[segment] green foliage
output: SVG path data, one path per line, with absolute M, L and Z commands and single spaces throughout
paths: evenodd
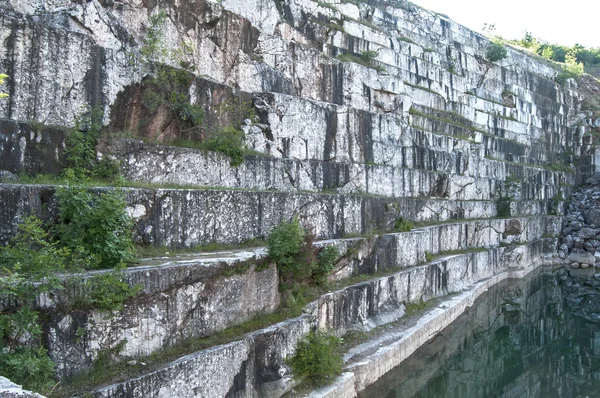
M 411 39 L 407 37 L 403 36 L 398 36 L 397 39 L 399 41 L 407 42 L 408 43 L 415 44 L 414 40 Z
M 83 181 L 89 178 L 97 178 L 110 180 L 116 178 L 120 173 L 120 165 L 118 161 L 112 160 L 106 156 L 99 160 L 97 158 L 95 149 L 103 127 L 103 113 L 100 109 L 96 108 L 90 112 L 77 117 L 74 130 L 68 135 L 65 141 L 65 156 L 68 164 L 68 168 L 62 172 L 68 179 L 74 180 Z
M 434 257 L 432 253 L 426 250 L 425 253 L 425 258 L 427 263 L 431 262 L 431 260 L 432 262 Z
M 41 335 L 42 330 L 39 321 L 38 313 L 32 309 L 36 296 L 40 292 L 58 288 L 58 280 L 53 274 L 64 269 L 69 252 L 57 246 L 43 229 L 41 221 L 32 216 L 27 218 L 19 226 L 19 230 L 6 247 L 0 248 L 0 300 L 9 305 L 0 312 L 0 373 L 27 388 L 42 392 L 47 390 L 53 385 L 54 365 L 42 346 Z
M 562 70 L 558 74 L 555 79 L 557 83 L 563 85 L 570 79 L 575 79 L 581 76 L 584 71 L 584 67 L 583 63 L 577 62 L 576 57 L 571 54 L 567 54 L 565 64 L 562 66 Z
M 396 220 L 394 224 L 394 231 L 397 232 L 407 232 L 411 231 L 413 227 L 412 223 L 411 223 L 400 216 Z
M 272 231 L 268 238 L 268 255 L 279 265 L 285 267 L 291 266 L 293 264 L 295 257 L 300 251 L 302 244 L 304 240 L 305 232 L 298 219 L 295 217 L 290 221 L 283 221 L 277 226 Z
M 56 275 L 67 270 L 71 271 L 105 266 L 111 261 L 117 261 L 123 251 L 130 255 L 126 248 L 132 244 L 129 230 L 129 240 L 124 236 L 128 226 L 122 199 L 117 194 L 112 193 L 95 196 L 82 188 L 61 188 L 58 193 L 61 209 L 61 220 L 68 225 L 56 225 L 53 230 L 61 240 L 56 240 L 46 231 L 42 222 L 34 216 L 27 217 L 19 226 L 19 230 L 6 247 L 0 248 L 0 300 L 7 304 L 0 313 L 0 373 L 27 388 L 41 392 L 48 391 L 54 384 L 54 365 L 42 344 L 42 329 L 35 305 L 37 296 L 44 292 L 55 292 L 63 288 L 63 283 Z M 114 271 L 95 275 L 71 289 L 79 294 L 71 298 L 77 304 L 108 310 L 122 309 L 122 302 L 138 293 L 139 287 L 132 288 L 124 281 L 123 266 Z M 126 241 L 125 248 L 118 245 Z
M 369 51 L 365 51 L 361 52 L 360 57 L 363 62 L 371 64 L 379 54 L 379 51 L 373 50 L 367 50 Z
M 4 74 L 0 74 L 0 85 L 4 84 L 4 80 L 9 77 L 8 75 Z M 7 97 L 8 97 L 8 94 L 0 92 L 0 99 Z
M 538 38 L 535 38 L 530 32 L 526 32 L 522 39 L 509 41 L 510 43 L 526 49 L 536 54 L 555 62 L 563 63 L 567 62 L 567 58 L 571 55 L 575 58 L 575 62 L 583 64 L 586 67 L 591 67 L 596 65 L 600 65 L 600 48 L 595 48 L 589 49 L 577 43 L 571 47 L 548 43 Z
M 80 289 L 81 293 L 76 299 L 78 307 L 90 307 L 108 311 L 123 310 L 123 303 L 130 298 L 135 297 L 143 288 L 139 285 L 132 287 L 126 282 L 124 271 L 125 267 L 121 265 L 109 272 L 104 272 L 94 275 L 83 282 Z
M 267 240 L 268 255 L 277 264 L 280 280 L 280 289 L 288 292 L 301 285 L 325 285 L 328 277 L 334 267 L 335 261 L 339 255 L 338 249 L 332 245 L 321 249 L 317 256 L 317 251 L 313 244 L 314 235 L 306 232 L 296 217 L 289 221 L 284 221 L 274 228 Z
M 507 57 L 507 48 L 499 41 L 495 40 L 490 42 L 487 48 L 485 58 L 490 62 L 497 62 L 502 60 Z
M 374 69 L 380 72 L 385 71 L 383 67 L 375 63 L 375 58 L 378 54 L 378 51 L 364 51 L 358 56 L 351 54 L 341 54 L 336 57 L 342 62 L 354 62 L 369 68 Z
M 562 194 L 562 192 L 558 192 L 552 199 L 548 213 L 551 215 L 558 215 L 559 213 L 561 204 L 564 203 L 565 200 Z
M 149 18 L 149 22 L 147 34 L 141 49 L 141 53 L 145 60 L 149 61 L 161 56 L 165 56 L 165 49 L 162 43 L 163 35 L 162 35 L 164 23 L 167 17 L 167 15 L 165 11 L 161 9 Z
M 155 76 L 151 78 L 150 82 L 151 88 L 145 92 L 143 102 L 147 109 L 151 112 L 156 112 L 162 106 L 168 109 L 176 115 L 181 125 L 182 131 L 191 130 L 198 130 L 204 119 L 204 112 L 203 108 L 190 102 L 189 87 L 194 78 L 194 75 L 184 70 L 173 68 L 161 65 L 156 67 Z
M 53 274 L 64 270 L 67 263 L 70 252 L 67 248 L 60 247 L 57 242 L 50 240 L 49 234 L 45 231 L 41 220 L 33 216 L 28 216 L 18 227 L 18 233 L 11 239 L 10 244 L 5 247 L 0 248 L 0 265 L 3 271 L 0 274 L 2 276 L 26 274 L 36 280 L 43 280 L 47 282 Z M 14 296 L 21 296 L 20 292 L 13 292 L 9 286 L 5 286 L 2 290 L 4 294 L 9 293 L 14 293 Z
M 294 375 L 314 387 L 318 387 L 331 382 L 342 372 L 343 366 L 343 360 L 339 349 L 341 342 L 339 338 L 324 331 L 311 331 L 306 337 L 299 341 L 294 355 L 286 361 L 293 370 Z
M 87 269 L 110 268 L 114 267 L 133 258 L 135 254 L 132 239 L 132 221 L 125 211 L 126 203 L 121 192 L 117 190 L 112 190 L 97 194 L 82 186 L 58 187 L 56 194 L 59 201 L 59 223 L 53 227 L 53 231 L 58 238 L 61 245 L 76 253 L 79 259 L 83 261 L 82 266 Z
M 496 205 L 497 217 L 500 218 L 506 218 L 511 216 L 511 202 L 512 204 L 514 198 L 512 197 L 501 197 L 496 200 Z
M 317 261 L 315 266 L 313 269 L 313 277 L 317 284 L 324 286 L 327 282 L 327 275 L 328 277 L 333 269 L 334 269 L 335 263 L 340 254 L 338 248 L 335 246 L 327 246 L 322 248 L 317 257 Z
M 244 156 L 246 152 L 245 143 L 245 135 L 243 131 L 230 126 L 229 126 L 212 133 L 210 133 L 204 142 L 204 147 L 209 150 L 220 152 L 230 157 L 230 164 L 233 166 L 239 166 L 244 160 Z
M 47 350 L 40 346 L 31 347 L 25 346 L 19 346 L 8 352 L 4 352 L 0 354 L 0 374 L 21 385 L 26 389 L 41 392 L 50 391 L 55 384 L 54 377 L 54 371 L 55 365 L 47 354 Z
M 309 268 L 307 264 L 303 264 L 296 258 L 300 255 L 305 239 L 306 233 L 300 224 L 298 218 L 294 218 L 290 221 L 284 221 L 274 228 L 267 240 L 268 255 L 277 265 L 280 276 L 281 282 L 285 284 L 295 279 L 300 279 L 306 275 L 306 268 Z
M 502 218 L 506 218 L 511 216 L 511 205 L 520 190 L 522 181 L 518 177 L 514 175 L 509 175 L 504 182 L 503 187 L 497 190 L 498 197 L 496 200 L 496 207 L 497 217 Z

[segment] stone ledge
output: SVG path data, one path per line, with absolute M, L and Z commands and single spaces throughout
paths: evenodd
M 469 307 L 473 305 L 476 299 L 492 286 L 505 279 L 522 278 L 545 263 L 537 261 L 522 269 L 509 270 L 488 278 L 471 286 L 468 291 L 462 293 L 445 301 L 436 308 L 430 311 L 418 320 L 417 324 L 403 331 L 395 342 L 386 341 L 386 345 L 380 348 L 374 353 L 358 361 L 347 364 L 347 372 L 340 376 L 334 384 L 315 391 L 308 396 L 312 398 L 333 398 L 337 397 L 344 398 L 355 397 L 358 391 L 361 391 L 400 364 L 419 348 L 456 319 Z M 354 380 L 353 389 L 348 388 L 346 380 Z M 376 341 L 370 341 L 367 348 L 371 351 L 371 346 L 378 345 Z

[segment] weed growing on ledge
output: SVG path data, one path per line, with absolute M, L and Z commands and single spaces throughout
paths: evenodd
M 337 59 L 342 62 L 352 62 L 357 63 L 366 67 L 377 70 L 379 72 L 384 72 L 385 68 L 375 63 L 375 59 L 378 55 L 378 51 L 364 51 L 358 56 L 351 54 L 342 54 L 338 55 Z
M 279 282 L 281 291 L 285 292 L 289 300 L 295 303 L 306 301 L 306 296 L 312 296 L 311 288 L 326 286 L 327 278 L 333 269 L 340 252 L 336 247 L 328 246 L 319 250 L 313 246 L 314 235 L 306 231 L 300 224 L 296 217 L 289 221 L 284 221 L 274 228 L 267 240 L 268 255 L 276 263 L 279 274 Z
M 501 42 L 497 40 L 492 40 L 489 44 L 486 50 L 485 56 L 488 61 L 494 63 L 502 60 L 506 58 L 508 54 L 507 55 L 507 50 L 505 46 Z
M 413 228 L 413 224 L 402 217 L 398 217 L 394 224 L 394 231 L 397 232 L 408 232 L 412 230 Z
M 297 377 L 314 387 L 319 387 L 332 382 L 342 372 L 343 366 L 343 361 L 340 350 L 341 339 L 322 330 L 311 331 L 306 337 L 299 341 L 294 355 L 286 361 L 292 369 L 295 377 Z

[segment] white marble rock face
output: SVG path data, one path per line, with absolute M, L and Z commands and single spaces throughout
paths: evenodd
M 191 186 L 195 189 L 125 189 L 128 211 L 135 221 L 135 238 L 138 243 L 189 247 L 210 242 L 235 244 L 253 238 L 264 238 L 282 220 L 296 215 L 320 239 L 329 239 L 346 252 L 355 242 L 342 237 L 390 227 L 399 216 L 414 222 L 457 222 L 365 239 L 333 277 L 340 279 L 363 272 L 402 266 L 403 271 L 322 296 L 303 316 L 247 335 L 236 342 L 191 354 L 141 377 L 101 388 L 94 397 L 152 397 L 280 396 L 295 384 L 282 358 L 294 352 L 297 341 L 313 326 L 332 328 L 339 335 L 350 329 L 367 330 L 402 317 L 406 303 L 456 293 L 503 272 L 541 262 L 547 254 L 542 237 L 558 235 L 562 217 L 548 215 L 548 204 L 560 193 L 566 197 L 579 176 L 549 167 L 560 161 L 567 149 L 587 160 L 594 171 L 600 154 L 587 155 L 582 135 L 589 126 L 599 127 L 599 120 L 579 111 L 580 98 L 574 81 L 562 88 L 553 81 L 556 69 L 510 47 L 507 59 L 493 65 L 484 60 L 488 39 L 446 18 L 422 9 L 374 8 L 333 0 L 170 0 L 159 2 L 167 16 L 160 27 L 159 50 L 152 61 L 176 67 L 185 62 L 197 78 L 248 96 L 258 118 L 242 122 L 247 146 L 257 152 L 237 167 L 222 153 L 147 143 L 134 139 L 113 139 L 99 154 L 120 160 L 124 177 L 133 181 Z M 34 126 L 73 126 L 84 108 L 99 106 L 108 125 L 120 112 L 118 98 L 151 74 L 140 51 L 146 41 L 151 17 L 160 10 L 143 0 L 0 0 L 0 64 L 10 76 L 5 88 L 11 97 L 0 100 L 0 153 L 1 169 L 28 170 L 45 144 L 47 161 L 57 165 L 64 145 Z M 46 336 L 61 378 L 88 369 L 99 351 L 125 342 L 122 357 L 145 356 L 191 336 L 205 336 L 277 308 L 281 300 L 275 268 L 221 278 L 205 276 L 206 270 L 232 265 L 227 259 L 218 261 L 128 270 L 129 282 L 142 284 L 146 296 L 111 317 L 93 310 L 80 319 L 70 314 L 57 314 Z M 14 235 L 18 221 L 32 210 L 56 215 L 53 187 L 2 183 L 0 187 L 0 243 Z M 569 215 L 573 228 L 560 250 L 566 262 L 594 267 L 599 252 L 594 230 L 583 229 L 577 214 Z M 511 223 L 496 218 L 498 195 L 513 195 Z M 476 247 L 482 251 L 451 256 L 423 266 L 427 255 Z M 199 92 L 195 83 L 189 86 L 191 104 L 202 103 L 214 93 Z M 344 51 L 363 58 L 362 62 L 339 61 Z M 87 330 L 84 341 L 74 343 L 74 331 L 83 326 Z M 353 390 L 353 377 L 346 376 L 338 385 Z M 264 258 L 263 253 L 248 253 L 244 260 Z M 41 299 L 42 304 L 52 309 L 54 301 Z M 588 247 L 572 249 L 584 240 Z

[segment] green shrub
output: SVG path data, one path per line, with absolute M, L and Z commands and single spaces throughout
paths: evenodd
M 64 270 L 70 251 L 58 247 L 56 243 L 51 241 L 40 220 L 32 216 L 27 218 L 19 226 L 19 230 L 6 247 L 0 248 L 0 300 L 7 305 L 0 313 L 0 374 L 22 385 L 26 388 L 42 392 L 47 391 L 54 383 L 54 366 L 42 344 L 41 338 L 42 330 L 37 312 L 31 309 L 38 293 L 58 288 L 60 282 L 53 274 Z
M 100 109 L 96 108 L 89 112 L 76 118 L 75 128 L 70 133 L 65 140 L 65 156 L 68 166 L 63 172 L 67 179 L 78 181 L 84 181 L 89 178 L 98 178 L 110 180 L 115 179 L 120 173 L 120 163 L 106 156 L 99 160 L 97 158 L 95 149 L 103 127 L 103 113 Z
M 496 205 L 497 217 L 500 218 L 506 218 L 511 216 L 511 202 L 512 204 L 514 198 L 510 196 L 505 196 L 507 197 L 501 197 L 496 200 Z
M 328 275 L 329 276 L 335 265 L 335 262 L 339 256 L 339 249 L 335 246 L 327 246 L 322 248 L 317 257 L 317 260 L 314 268 L 313 269 L 313 278 L 317 284 L 322 286 L 326 284 Z
M 490 62 L 497 62 L 506 58 L 507 56 L 507 50 L 505 46 L 501 42 L 497 41 L 491 41 L 487 48 L 485 58 Z
M 282 291 L 292 291 L 299 285 L 326 285 L 327 277 L 334 268 L 335 260 L 340 256 L 337 248 L 333 246 L 327 246 L 318 252 L 313 244 L 314 235 L 306 232 L 300 224 L 297 218 L 293 218 L 290 222 L 284 221 L 273 229 L 268 238 L 268 255 L 277 264 L 280 280 L 280 287 Z
M 55 365 L 47 354 L 47 350 L 40 346 L 32 347 L 24 346 L 20 346 L 10 350 L 0 353 L 0 374 L 14 382 L 22 385 L 25 389 L 42 392 L 50 391 L 55 384 L 54 377 L 54 371 Z
M 201 107 L 190 102 L 189 87 L 192 82 L 195 78 L 193 74 L 185 70 L 177 69 L 168 66 L 160 65 L 155 67 L 155 75 L 150 81 L 150 87 L 144 94 L 143 102 L 145 106 L 150 112 L 154 113 L 162 106 L 170 110 L 178 119 L 181 131 L 198 131 L 204 119 L 204 109 Z
M 433 261 L 434 257 L 432 253 L 426 250 L 425 253 L 425 258 L 427 263 L 428 261 L 428 263 L 432 261 Z
M 114 191 L 98 195 L 92 194 L 89 190 L 79 187 L 58 188 L 61 224 L 55 225 L 53 231 L 58 240 L 54 239 L 46 230 L 41 220 L 33 216 L 28 217 L 19 225 L 18 232 L 5 247 L 0 248 L 0 300 L 7 305 L 0 311 L 0 373 L 28 389 L 46 393 L 54 384 L 54 365 L 42 344 L 42 329 L 35 305 L 36 299 L 40 293 L 63 289 L 63 283 L 56 274 L 67 271 L 80 271 L 84 268 L 98 268 L 119 264 L 122 268 L 122 261 L 132 256 L 130 220 L 125 211 L 125 204 L 121 196 Z M 97 308 L 108 310 L 121 309 L 123 301 L 139 293 L 139 287 L 130 287 L 124 280 L 123 269 L 119 267 L 116 271 L 96 275 L 72 289 L 80 294 L 72 300 Z
M 166 55 L 166 50 L 162 43 L 164 29 L 162 28 L 167 17 L 167 13 L 162 9 L 150 17 L 147 34 L 142 47 L 140 51 L 146 62 L 149 62 L 157 57 Z
M 302 264 L 297 260 L 297 256 L 299 255 L 304 243 L 306 233 L 300 224 L 298 218 L 294 218 L 290 221 L 284 221 L 274 228 L 267 240 L 268 250 L 269 257 L 274 260 L 277 265 L 280 276 L 281 282 L 286 283 L 292 280 L 297 279 L 299 275 L 303 274 L 302 268 L 311 268 L 306 264 Z
M 5 247 L 0 248 L 0 275 L 5 276 L 13 274 L 25 274 L 36 280 L 46 279 L 55 273 L 63 271 L 66 266 L 70 252 L 67 248 L 60 247 L 57 242 L 51 240 L 49 235 L 44 229 L 42 221 L 34 216 L 28 216 L 18 227 L 18 232 L 11 240 L 9 244 Z M 4 290 L 5 294 L 10 290 Z
M 567 54 L 565 64 L 563 65 L 561 70 L 558 74 L 555 79 L 557 83 L 563 85 L 570 79 L 575 79 L 582 76 L 584 71 L 584 67 L 583 63 L 577 62 L 576 58 L 571 54 Z
M 331 382 L 342 372 L 343 366 L 343 360 L 340 352 L 340 348 L 341 341 L 338 337 L 331 335 L 324 331 L 312 331 L 303 339 L 299 341 L 294 356 L 290 358 L 287 362 L 293 370 L 294 375 L 314 387 L 318 387 Z
M 552 202 L 550 203 L 550 207 L 548 211 L 548 214 L 553 215 L 558 215 L 559 213 L 561 204 L 565 201 L 564 196 L 563 198 L 562 192 L 558 192 L 552 199 Z
M 209 134 L 205 142 L 205 148 L 209 150 L 220 152 L 230 157 L 230 164 L 233 166 L 238 166 L 243 162 L 246 149 L 245 146 L 245 136 L 244 132 L 229 126 Z
M 412 230 L 413 226 L 410 222 L 406 220 L 402 217 L 398 217 L 398 218 L 395 222 L 394 227 L 394 231 L 397 232 L 408 232 Z
M 96 194 L 82 186 L 57 187 L 56 195 L 59 200 L 59 223 L 53 227 L 53 231 L 59 240 L 62 247 L 68 248 L 71 252 L 76 253 L 79 260 L 86 260 L 81 265 L 85 269 L 113 268 L 124 262 L 132 259 L 135 254 L 132 238 L 132 221 L 126 212 L 126 203 L 121 192 L 117 190 L 112 190 Z
M 76 298 L 78 307 L 88 307 L 111 311 L 123 309 L 123 303 L 128 299 L 134 297 L 141 291 L 142 287 L 139 285 L 132 287 L 126 282 L 124 271 L 125 267 L 121 265 L 117 267 L 111 272 L 104 272 L 93 276 L 83 282 L 81 288 L 77 289 L 82 293 Z

